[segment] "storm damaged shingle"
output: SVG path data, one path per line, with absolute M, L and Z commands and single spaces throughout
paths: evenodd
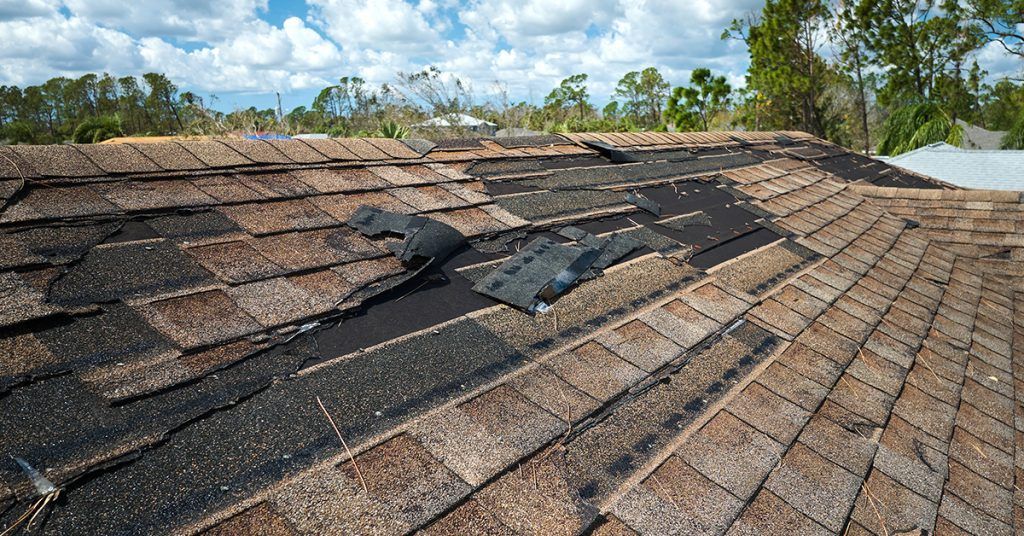
M 465 243 L 465 237 L 452 227 L 427 217 L 398 214 L 363 205 L 359 207 L 354 215 L 348 220 L 347 225 L 370 237 L 378 237 L 388 235 L 403 236 L 402 242 L 388 245 L 397 258 L 408 263 L 418 257 L 432 262 L 443 260 L 452 252 Z
M 32 486 L 7 454 L 23 458 L 64 492 L 33 533 L 199 533 L 236 515 L 220 531 L 418 530 L 559 532 L 756 533 L 855 531 L 973 529 L 980 516 L 1007 534 L 1015 528 L 1010 493 L 1023 478 L 1013 474 L 1013 386 L 1020 330 L 1020 194 L 850 185 L 865 173 L 802 133 L 736 133 L 692 133 L 568 134 L 557 148 L 482 141 L 477 149 L 429 152 L 421 163 L 394 161 L 419 154 L 398 141 L 285 141 L 238 146 L 251 160 L 218 141 L 193 148 L 224 169 L 206 170 L 187 143 L 135 148 L 164 169 L 155 181 L 138 161 L 113 161 L 131 150 L 75 150 L 118 180 L 53 169 L 65 148 L 31 163 L 7 148 L 25 171 L 25 189 L 12 165 L 0 165 L 0 198 L 13 195 L 0 220 L 0 527 L 7 527 L 32 505 Z M 504 262 L 519 269 L 502 280 L 542 311 L 557 298 L 547 315 L 532 315 L 471 290 Z M 542 238 L 575 253 L 523 262 L 521 247 Z M 616 164 L 579 143 L 597 139 L 637 162 Z M 661 205 L 661 218 L 623 202 L 627 190 Z M 784 149 L 821 148 L 826 158 L 784 161 Z M 333 414 L 349 455 L 315 403 L 318 397 Z M 599 511 L 620 521 L 591 524 Z
M 540 236 L 478 282 L 472 290 L 527 311 L 541 310 L 586 272 L 602 254 L 602 250 L 593 247 L 563 245 Z

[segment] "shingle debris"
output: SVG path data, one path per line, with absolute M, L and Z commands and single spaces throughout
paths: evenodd
M 347 224 L 351 227 L 370 237 L 377 237 L 390 234 L 403 236 L 404 240 L 400 243 L 388 245 L 392 252 L 402 261 L 410 262 L 417 258 L 428 259 L 428 263 L 441 261 L 465 243 L 465 237 L 456 230 L 448 225 L 427 217 L 399 214 L 363 205 L 359 207 Z
M 660 204 L 657 203 L 647 198 L 635 193 L 627 193 L 625 197 L 625 201 L 657 217 L 661 217 L 662 210 Z
M 620 258 L 639 248 L 642 244 L 636 239 L 620 234 L 603 239 L 575 228 L 570 228 L 562 234 L 580 238 L 577 245 L 560 244 L 546 237 L 538 237 L 474 285 L 473 290 L 529 312 L 546 312 L 555 298 L 564 292 L 580 278 L 591 278 L 597 275 L 597 271 L 607 267 Z

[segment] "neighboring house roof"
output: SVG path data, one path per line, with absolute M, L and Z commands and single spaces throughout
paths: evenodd
M 495 123 L 473 117 L 466 114 L 455 114 L 435 117 L 414 125 L 416 127 L 449 128 L 447 127 L 474 127 L 485 126 L 497 127 Z
M 948 182 L 964 188 L 1005 190 L 1024 191 L 1024 151 L 1006 150 L 967 150 L 940 142 L 898 155 L 884 159 L 888 164 Z
M 445 142 L 380 139 L 197 142 L 0 148 L 0 528 L 33 517 L 33 533 L 339 534 L 343 533 L 510 534 L 568 533 L 803 534 L 929 532 L 1019 534 L 1024 441 L 1024 207 L 1019 193 L 954 189 L 796 132 L 584 134 Z M 530 314 L 487 296 L 528 295 L 536 289 L 546 313 Z
M 989 150 L 1000 150 L 1003 137 L 1006 135 L 1007 131 L 991 131 L 968 123 L 958 118 L 955 122 L 962 127 L 964 132 L 964 147 L 968 149 Z

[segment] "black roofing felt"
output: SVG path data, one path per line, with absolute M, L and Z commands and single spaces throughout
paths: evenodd
M 321 361 L 349 354 L 418 330 L 454 319 L 471 312 L 495 305 L 496 302 L 472 291 L 472 282 L 455 270 L 461 267 L 491 259 L 471 248 L 466 247 L 451 256 L 438 266 L 429 268 L 413 278 L 366 301 L 354 314 L 346 316 L 343 322 L 315 333 L 319 354 L 306 365 L 312 365 Z
M 739 153 L 682 161 L 640 163 L 598 168 L 594 167 L 559 170 L 547 177 L 525 180 L 524 184 L 546 189 L 592 188 L 607 185 L 637 182 L 649 182 L 661 179 L 730 169 L 760 163 L 759 159 L 750 155 Z

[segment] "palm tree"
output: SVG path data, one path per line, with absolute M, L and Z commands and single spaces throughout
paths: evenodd
M 943 141 L 954 146 L 962 146 L 964 135 L 963 128 L 952 120 L 951 116 L 935 103 L 923 102 L 902 107 L 891 114 L 885 123 L 885 134 L 879 145 L 878 154 L 892 156 L 907 152 L 930 144 Z

